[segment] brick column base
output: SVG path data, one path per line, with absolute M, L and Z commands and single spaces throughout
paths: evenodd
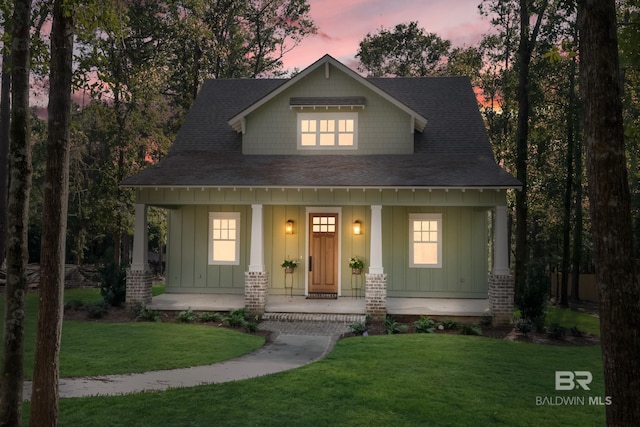
M 514 282 L 512 276 L 508 275 L 497 275 L 489 274 L 488 285 L 489 306 L 493 317 L 493 325 L 504 326 L 508 325 L 512 322 L 514 307 Z
M 126 306 L 131 307 L 137 304 L 141 304 L 143 307 L 152 302 L 152 280 L 153 276 L 151 272 L 147 270 L 138 270 L 126 269 Z
M 387 274 L 365 274 L 365 305 L 366 313 L 374 320 L 384 320 L 386 316 L 386 303 L 387 297 L 386 286 Z
M 267 295 L 269 280 L 268 272 L 245 272 L 245 308 L 252 313 L 259 315 L 264 314 L 267 301 Z

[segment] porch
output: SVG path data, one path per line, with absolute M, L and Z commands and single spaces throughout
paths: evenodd
M 270 318 L 276 316 L 285 319 L 289 317 L 293 320 L 300 315 L 347 315 L 362 316 L 366 314 L 364 298 L 341 297 L 337 299 L 307 299 L 303 296 L 297 296 L 269 295 L 265 310 L 265 317 Z M 418 316 L 449 317 L 482 318 L 489 310 L 489 299 L 403 298 L 387 297 L 387 314 L 393 316 Z M 181 311 L 185 310 L 223 312 L 239 309 L 245 306 L 244 295 L 238 294 L 164 294 L 154 297 L 147 308 L 152 310 L 171 311 Z

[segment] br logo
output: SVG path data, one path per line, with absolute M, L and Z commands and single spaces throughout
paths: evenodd
M 585 390 L 590 390 L 589 385 L 592 381 L 592 374 L 588 371 L 555 371 L 555 390 L 572 390 L 581 388 Z

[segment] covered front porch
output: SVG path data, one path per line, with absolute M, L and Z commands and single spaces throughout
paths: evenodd
M 489 299 L 420 298 L 397 298 L 387 297 L 387 314 L 393 316 L 418 316 L 481 318 L 489 314 Z M 309 315 L 366 315 L 365 298 L 341 297 L 334 299 L 308 299 L 302 296 L 269 295 L 265 308 L 265 317 L 272 317 L 276 314 Z M 245 307 L 245 300 L 243 295 L 235 294 L 185 294 L 175 293 L 156 296 L 146 308 L 163 311 L 181 311 L 189 309 L 196 311 L 224 312 L 239 309 Z

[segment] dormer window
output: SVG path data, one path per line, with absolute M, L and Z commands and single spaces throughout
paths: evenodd
M 298 127 L 298 149 L 357 149 L 357 125 L 358 113 L 326 112 L 321 113 L 298 113 L 297 117 Z

